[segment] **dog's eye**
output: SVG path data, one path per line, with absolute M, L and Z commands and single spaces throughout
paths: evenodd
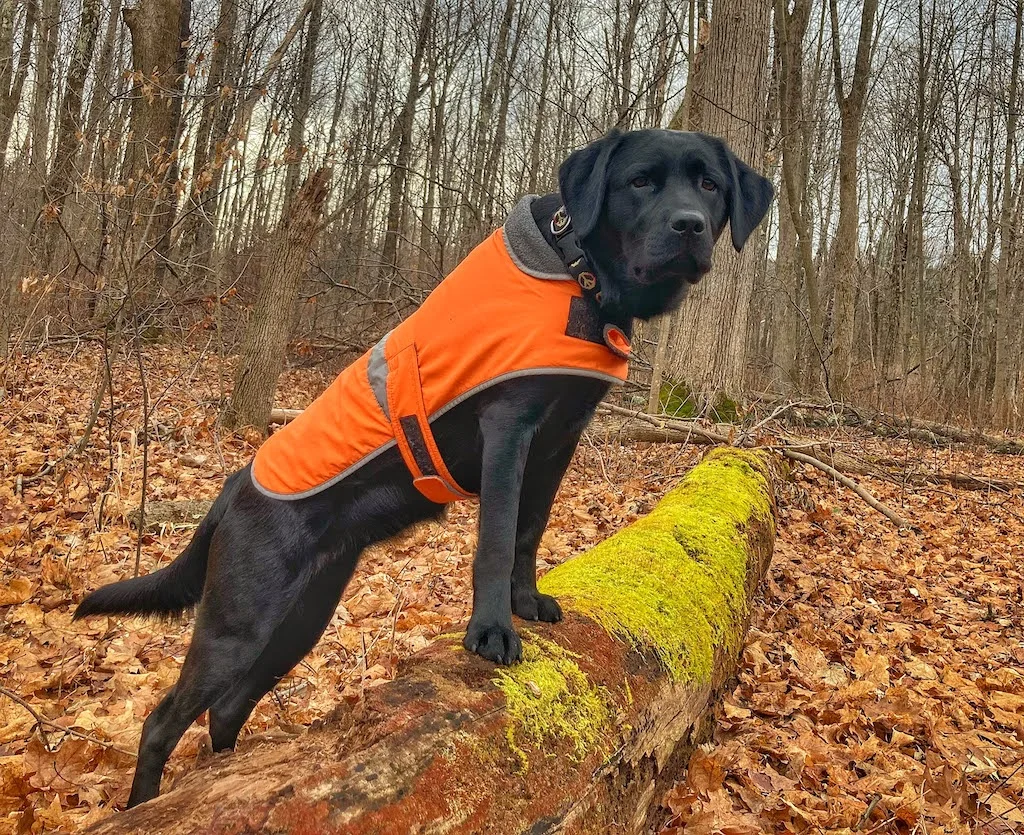
M 630 182 L 631 185 L 636 188 L 644 188 L 650 185 L 650 180 L 647 176 L 641 175 L 633 178 Z
M 702 181 L 701 185 L 703 189 L 709 191 L 713 191 L 717 190 L 717 184 L 712 180 L 705 177 Z

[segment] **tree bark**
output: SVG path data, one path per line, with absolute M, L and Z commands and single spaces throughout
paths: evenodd
M 834 285 L 833 336 L 829 367 L 829 387 L 833 396 L 840 400 L 849 393 L 854 343 L 854 320 L 857 289 L 857 262 L 859 213 L 858 192 L 858 152 L 871 65 L 871 53 L 878 0 L 863 0 L 855 64 L 849 93 L 844 93 L 843 76 L 839 51 L 839 30 L 837 0 L 829 0 L 832 29 L 834 89 L 840 112 L 839 189 L 839 218 L 834 241 L 831 266 Z
M 772 0 L 723 0 L 715 5 L 708 43 L 702 54 L 691 113 L 692 128 L 721 136 L 741 159 L 756 168 L 761 168 L 768 83 L 768 47 L 771 23 Z M 676 382 L 685 382 L 699 398 L 710 405 L 722 394 L 735 398 L 742 393 L 745 380 L 746 344 L 757 249 L 753 242 L 737 255 L 724 240 L 716 251 L 716 266 L 693 290 L 678 315 L 668 369 Z
M 1018 370 L 1014 361 L 1020 334 L 1020 319 L 1015 316 L 1017 291 L 1013 286 L 1016 282 L 1011 260 L 1018 232 L 1011 221 L 1015 192 L 1013 176 L 1016 147 L 1022 38 L 1024 27 L 1024 2 L 1017 0 L 1014 4 L 1014 38 L 1007 106 L 1006 140 L 1001 177 L 1001 201 L 999 215 L 999 255 L 996 267 L 995 375 L 992 403 L 992 419 L 996 425 L 1006 427 L 1013 425 L 1016 421 Z
M 133 252 L 127 266 L 127 283 L 137 278 L 134 285 L 144 299 L 164 282 L 170 272 L 170 231 L 176 209 L 177 156 L 185 66 L 185 50 L 190 24 L 190 0 L 142 0 L 137 6 L 124 9 L 122 15 L 131 35 L 132 63 L 135 85 L 131 92 L 131 139 L 126 150 L 122 180 L 128 183 L 133 215 L 137 218 Z M 131 275 L 138 268 L 138 277 Z
M 354 708 L 340 707 L 326 724 L 293 740 L 214 759 L 160 798 L 102 822 L 90 830 L 94 835 L 255 832 L 408 833 L 637 832 L 654 823 L 662 793 L 678 776 L 694 747 L 708 737 L 717 699 L 735 672 L 754 596 L 770 561 L 774 541 L 773 490 L 778 465 L 765 453 L 724 449 L 712 451 L 648 516 L 540 579 L 541 588 L 562 597 L 567 619 L 556 625 L 537 624 L 524 631 L 524 663 L 502 669 L 462 650 L 460 635 L 444 635 L 408 661 L 397 679 L 370 691 Z
M 308 256 L 321 224 L 323 206 L 329 191 L 330 169 L 322 168 L 307 179 L 293 202 L 290 213 L 281 222 L 266 258 L 257 298 L 247 325 L 235 377 L 235 385 L 223 417 L 225 425 L 230 429 L 252 426 L 265 433 L 268 426 L 274 391 L 285 361 L 287 344 L 292 325 L 299 284 L 304 274 Z
M 56 246 L 59 219 L 67 199 L 75 163 L 84 133 L 82 122 L 83 90 L 92 60 L 99 28 L 101 7 L 99 0 L 83 0 L 78 35 L 75 40 L 63 98 L 60 110 L 56 153 L 42 193 L 42 230 L 41 252 L 36 254 L 43 269 L 49 269 Z

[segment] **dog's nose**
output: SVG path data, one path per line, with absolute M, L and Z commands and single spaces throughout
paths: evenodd
M 693 211 L 678 211 L 671 216 L 670 220 L 670 224 L 673 230 L 681 234 L 688 234 L 698 235 L 702 234 L 705 228 L 705 224 L 703 216 L 699 212 Z

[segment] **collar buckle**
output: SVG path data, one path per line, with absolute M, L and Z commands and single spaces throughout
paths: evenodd
M 573 234 L 572 220 L 565 206 L 561 205 L 553 214 L 550 221 L 550 230 L 555 239 L 555 243 L 567 271 L 583 290 L 585 296 L 596 300 L 600 304 L 599 282 L 596 273 L 590 264 L 585 253 L 580 246 L 577 237 Z
M 556 239 L 560 239 L 566 235 L 572 228 L 572 223 L 571 218 L 563 204 L 555 212 L 552 216 L 550 223 L 550 230 L 552 234 Z

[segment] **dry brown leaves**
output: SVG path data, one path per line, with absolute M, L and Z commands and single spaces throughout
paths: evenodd
M 824 476 L 805 471 L 785 498 L 775 563 L 744 654 L 742 675 L 718 719 L 716 744 L 695 757 L 687 777 L 664 800 L 674 816 L 668 832 L 1024 832 L 1024 651 L 1021 565 L 1024 513 L 1022 497 L 872 484 L 878 494 L 914 520 L 918 530 L 900 533 Z M 70 613 L 86 591 L 133 573 L 136 533 L 125 521 L 141 494 L 141 391 L 133 357 L 114 357 L 114 415 L 106 403 L 88 448 L 69 462 L 62 482 L 48 476 L 15 495 L 15 480 L 60 457 L 83 432 L 92 396 L 98 351 L 46 351 L 8 367 L 0 417 L 0 686 L 0 754 L 0 833 L 70 832 L 125 803 L 142 721 L 175 679 L 187 649 L 190 624 L 112 618 L 72 624 Z M 395 674 L 396 663 L 467 617 L 475 509 L 453 506 L 446 524 L 420 527 L 366 555 L 320 645 L 258 708 L 246 728 L 242 747 L 261 736 L 291 734 Z M 148 500 L 212 498 L 225 475 L 249 460 L 252 444 L 216 434 L 217 399 L 230 381 L 230 368 L 204 352 L 148 346 L 144 361 L 153 402 Z M 539 551 L 542 569 L 580 551 L 646 512 L 702 451 L 667 445 L 621 448 L 589 436 L 581 446 Z M 908 469 L 955 469 L 1020 479 L 1024 461 L 965 451 L 936 453 L 861 437 L 857 450 L 907 462 Z M 190 537 L 190 529 L 166 529 L 143 537 L 142 571 L 150 571 L 173 559 Z M 281 406 L 304 406 L 330 379 L 333 369 L 286 374 L 278 399 Z M 207 752 L 203 723 L 190 730 L 172 757 L 164 789 Z
M 89 589 L 133 575 L 136 535 L 125 515 L 138 506 L 141 487 L 141 391 L 134 357 L 114 358 L 114 420 L 105 404 L 88 449 L 69 463 L 67 476 L 58 487 L 53 476 L 25 486 L 23 498 L 15 495 L 16 475 L 29 476 L 79 440 L 92 400 L 98 352 L 82 350 L 71 353 L 52 350 L 17 362 L 7 371 L 0 421 L 0 687 L 26 703 L 31 711 L 0 692 L 0 833 L 70 832 L 123 806 L 127 795 L 142 722 L 176 678 L 188 646 L 191 619 L 170 624 L 138 619 L 98 618 L 72 624 L 73 607 Z M 319 646 L 259 706 L 243 732 L 242 749 L 257 737 L 297 733 L 339 703 L 394 677 L 397 662 L 469 616 L 470 567 L 475 538 L 475 509 L 468 504 L 451 507 L 446 524 L 420 527 L 366 554 Z M 218 394 L 230 383 L 230 368 L 203 352 L 149 346 L 144 354 L 153 412 L 147 501 L 213 498 L 225 474 L 245 464 L 255 448 L 241 439 L 216 434 Z M 697 449 L 669 449 L 656 471 L 630 454 L 617 455 L 589 439 L 581 448 L 539 552 L 541 567 L 548 567 L 602 539 L 649 510 L 660 494 L 698 458 Z M 143 537 L 142 572 L 152 571 L 172 560 L 188 541 L 192 529 L 167 529 Z M 306 406 L 334 375 L 330 370 L 290 372 L 283 380 L 277 402 L 290 407 Z M 169 764 L 164 790 L 208 752 L 205 717 L 183 738 Z
M 665 797 L 674 818 L 666 833 L 858 832 L 871 833 L 1024 833 L 1024 561 L 1024 496 L 918 488 L 911 493 L 878 481 L 869 486 L 911 520 L 915 530 L 900 532 L 821 473 L 803 470 L 796 481 L 806 495 L 787 492 L 771 575 L 745 648 L 739 682 L 719 713 L 714 743 L 694 756 L 687 777 Z M 944 469 L 1021 480 L 1024 460 L 963 451 L 935 453 L 916 450 L 915 470 Z M 910 449 L 863 438 L 859 447 L 911 459 Z

